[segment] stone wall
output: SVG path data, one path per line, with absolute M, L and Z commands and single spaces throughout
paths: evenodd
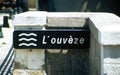
M 78 75 L 80 74 L 85 75 L 89 75 L 89 62 L 88 64 L 89 60 L 89 52 L 82 52 L 79 50 L 66 50 L 68 51 L 64 50 L 55 50 L 57 51 L 50 50 L 52 51 L 47 50 L 45 55 L 46 55 L 45 59 L 46 59 L 45 61 L 46 65 L 46 69 L 47 75 L 69 75 L 67 74 L 72 75 Z
M 102 62 L 101 57 L 102 57 L 101 54 L 101 49 L 100 45 L 94 36 L 93 32 L 92 34 L 91 32 L 91 37 L 90 50 L 90 72 L 89 70 L 90 74 L 91 75 L 101 75 L 101 67 L 102 63 L 101 60 Z
M 15 69 L 29 69 L 29 70 L 34 69 L 34 70 L 46 70 L 47 75 L 79 75 L 79 74 L 82 74 L 82 75 L 88 75 L 89 72 L 89 50 L 80 50 L 79 48 L 78 50 L 72 50 L 73 49 L 69 50 L 67 49 L 67 50 L 64 50 L 64 49 L 51 49 L 50 51 L 49 49 L 42 49 L 40 50 L 39 48 L 38 50 L 32 49 L 29 50 L 29 49 L 24 49 L 25 50 L 15 49 L 15 54 L 16 54 L 16 57 L 15 57 Z M 53 17 L 52 16 L 48 14 L 47 21 L 41 21 L 41 24 L 45 24 L 45 28 L 46 28 L 46 30 L 50 28 L 56 29 L 56 30 L 60 28 L 73 29 L 75 28 L 79 29 L 80 27 L 88 27 L 88 24 L 87 24 L 87 19 L 83 17 L 83 18 L 75 17 L 73 16 L 73 17 L 68 17 L 65 15 L 65 16 L 61 16 L 59 15 L 59 16 Z M 39 30 L 40 27 L 39 27 L 38 23 L 36 23 L 37 21 L 34 19 L 34 17 L 38 17 L 37 19 L 39 19 L 39 20 L 45 20 L 45 17 L 43 17 L 41 19 L 39 19 L 39 17 L 37 16 L 32 17 L 33 20 L 32 19 L 30 24 L 28 24 L 29 22 L 26 22 L 27 20 L 25 19 L 25 17 L 24 17 L 24 20 L 22 18 L 23 22 L 22 23 L 20 21 L 17 20 L 17 18 L 21 18 L 22 17 L 22 15 L 25 15 L 25 13 L 16 15 L 16 19 L 14 20 L 14 24 L 15 24 L 15 30 L 25 30 L 26 28 L 27 30 L 31 29 L 31 30 Z M 27 23 L 28 25 L 25 24 L 23 23 Z M 33 26 L 36 23 L 36 25 L 35 26 Z M 31 17 L 29 17 L 30 19 Z M 33 24 L 32 22 L 34 22 Z M 42 52 L 41 51 L 42 50 Z
M 90 18 L 90 26 L 91 34 L 94 34 L 90 37 L 94 39 L 91 39 L 91 43 L 90 56 L 91 59 L 89 60 L 91 61 L 90 65 L 90 67 L 91 65 L 90 70 L 93 70 L 89 72 L 92 74 L 90 75 L 119 75 L 120 73 L 120 71 L 118 67 L 119 67 L 120 63 L 119 64 L 120 52 L 119 54 L 120 48 L 120 44 L 119 40 L 120 34 L 119 28 L 120 24 L 120 18 L 117 16 L 113 14 L 109 13 L 110 14 L 99 14 L 95 16 L 91 17 Z M 97 67 L 97 70 L 94 68 Z M 94 72 L 94 70 L 95 70 L 97 71 Z M 93 45 L 95 46 L 92 46 Z
M 104 61 L 103 59 L 104 65 L 104 73 L 108 74 L 106 75 L 112 75 L 110 74 L 115 75 L 119 75 L 120 73 L 120 46 L 113 46 L 109 45 L 111 46 L 105 46 L 104 49 L 105 47 L 104 54 Z
M 31 70 L 29 69 L 40 70 L 45 70 L 47 75 L 81 75 L 79 74 L 86 75 L 119 75 L 120 73 L 119 67 L 120 63 L 119 64 L 120 52 L 119 54 L 120 50 L 120 29 L 119 31 L 120 25 L 120 18 L 117 16 L 111 13 L 85 13 L 69 12 L 63 13 L 65 12 L 51 12 L 45 13 L 45 16 L 39 14 L 41 13 L 37 12 L 26 12 L 26 13 L 16 15 L 15 18 L 14 23 L 13 21 L 16 30 L 26 30 L 24 29 L 31 30 L 38 30 L 43 28 L 47 29 L 52 28 L 69 28 L 73 29 L 83 27 L 88 27 L 90 30 L 91 35 L 90 36 L 90 48 L 87 52 L 84 50 L 79 49 L 77 50 L 68 50 L 59 49 L 55 50 L 47 49 L 43 49 L 43 51 L 42 52 L 38 51 L 36 53 L 35 49 L 26 50 L 22 52 L 22 50 L 15 49 L 16 52 L 15 53 L 16 55 L 15 64 L 17 64 L 16 61 L 19 61 L 20 64 L 22 64 L 23 64 L 22 59 L 19 59 L 18 57 L 26 57 L 24 58 L 23 58 L 25 62 L 27 62 L 25 65 L 29 65 L 26 67 L 22 65 L 18 68 L 15 65 L 16 69 L 25 69 Z M 32 19 L 31 22 L 25 22 L 29 20 L 31 17 Z M 31 15 L 23 15 L 29 13 L 33 14 L 32 15 L 32 17 L 31 16 Z M 38 16 L 33 15 L 34 13 L 38 14 Z M 38 54 L 42 54 L 42 56 L 35 56 L 37 55 L 40 55 Z M 22 21 L 26 24 L 22 24 L 21 22 Z M 35 66 L 32 65 L 32 66 L 29 64 L 35 64 Z M 41 63 L 40 60 L 44 62 L 45 63 Z M 36 20 L 37 17 L 40 21 Z M 28 59 L 31 60 L 28 63 L 28 60 Z M 37 54 L 34 56 L 35 55 L 33 55 L 31 54 Z M 42 66 L 37 66 L 37 65 L 41 65 Z M 37 23 L 37 24 L 36 26 L 35 23 Z M 38 25 L 38 23 L 39 23 L 41 24 Z M 20 16 L 21 20 L 19 18 Z M 35 58 L 39 57 L 38 58 L 38 59 Z M 22 68 L 21 68 L 22 66 L 24 67 Z

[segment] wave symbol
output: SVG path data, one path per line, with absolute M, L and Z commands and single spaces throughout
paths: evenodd
M 25 38 L 22 38 L 18 40 L 21 41 L 25 41 L 23 40 L 28 41 L 37 41 L 37 39 L 33 38 L 28 38 L 30 39 Z
M 37 34 L 33 33 L 28 33 L 30 34 L 25 33 L 21 33 L 20 35 L 19 33 L 19 37 L 24 36 L 37 36 Z
M 37 44 L 33 43 L 28 43 L 30 44 L 25 43 L 22 43 L 18 45 L 21 46 L 29 46 L 27 47 L 32 46 L 37 46 Z

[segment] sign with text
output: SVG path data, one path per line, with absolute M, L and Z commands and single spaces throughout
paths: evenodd
M 13 38 L 13 40 L 14 48 L 19 49 L 87 49 L 89 48 L 90 38 L 90 31 L 86 29 L 62 29 L 64 30 L 60 29 L 62 30 L 49 30 L 41 31 L 43 30 L 39 31 L 22 31 L 22 30 L 20 31 L 16 30 L 18 31 L 14 31 Z

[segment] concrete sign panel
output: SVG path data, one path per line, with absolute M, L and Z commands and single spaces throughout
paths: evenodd
M 21 30 L 17 31 L 19 30 L 14 31 L 13 41 L 14 47 L 14 48 L 19 49 L 87 49 L 89 48 L 90 38 L 90 31 L 86 29 L 64 29 L 58 30 L 50 29 L 52 30 L 38 31 L 19 31 Z

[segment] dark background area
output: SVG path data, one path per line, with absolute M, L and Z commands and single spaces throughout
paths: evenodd
M 119 16 L 120 16 L 120 4 L 119 0 L 39 0 L 38 3 L 38 9 L 41 10 L 47 10 L 49 12 L 107 12 L 114 13 Z

